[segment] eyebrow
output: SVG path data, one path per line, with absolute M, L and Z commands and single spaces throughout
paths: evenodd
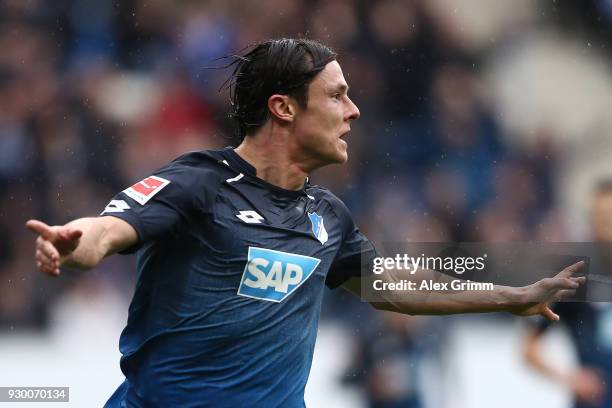
M 349 88 L 349 86 L 345 84 L 340 84 L 342 85 L 335 86 L 332 90 L 335 92 L 342 92 L 340 93 L 348 92 Z

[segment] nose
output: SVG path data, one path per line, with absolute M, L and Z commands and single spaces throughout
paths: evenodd
M 349 108 L 348 106 L 347 116 L 347 120 L 350 121 L 357 119 L 360 117 L 360 112 L 358 108 L 354 102 L 349 98 L 347 98 L 348 100 Z

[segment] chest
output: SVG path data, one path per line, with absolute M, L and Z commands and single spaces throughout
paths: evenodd
M 222 187 L 209 214 L 204 215 L 197 230 L 205 247 L 207 270 L 215 270 L 234 281 L 239 295 L 276 302 L 281 302 L 300 286 L 321 286 L 342 243 L 342 228 L 329 202 L 303 194 L 298 197 L 286 197 L 246 185 L 237 187 Z

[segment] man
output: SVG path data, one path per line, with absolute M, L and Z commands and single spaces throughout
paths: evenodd
M 612 408 L 612 393 L 608 385 L 612 375 L 612 306 L 609 302 L 612 297 L 612 262 L 610 250 L 612 243 L 612 180 L 605 180 L 596 187 L 591 204 L 590 220 L 593 242 L 598 253 L 591 261 L 591 269 L 596 271 L 595 277 L 591 278 L 586 286 L 587 299 L 592 302 L 567 302 L 558 304 L 554 309 L 562 318 L 575 349 L 579 366 L 567 371 L 550 363 L 551 356 L 546 354 L 541 344 L 542 337 L 551 326 L 545 320 L 533 325 L 525 337 L 523 347 L 524 357 L 529 365 L 546 377 L 571 391 L 574 397 L 575 408 Z
M 187 153 L 140 182 L 118 194 L 98 217 L 78 219 L 63 226 L 50 226 L 31 219 L 26 226 L 37 234 L 36 259 L 39 270 L 57 277 L 61 265 L 92 269 L 103 257 L 118 252 L 138 251 L 137 287 L 130 307 L 128 322 L 120 341 L 121 367 L 127 379 L 109 400 L 107 406 L 185 407 L 198 406 L 301 407 L 312 358 L 324 285 L 343 286 L 358 295 L 362 273 L 361 260 L 372 260 L 376 254 L 372 245 L 358 230 L 343 203 L 326 189 L 308 184 L 308 174 L 318 167 L 347 161 L 347 141 L 351 122 L 359 117 L 359 110 L 347 95 L 348 87 L 334 52 L 316 41 L 285 39 L 262 42 L 237 59 L 231 85 L 233 113 L 244 139 L 236 149 Z M 432 293 L 422 302 L 382 302 L 376 307 L 412 314 L 421 313 L 434 314 L 507 310 L 521 315 L 542 314 L 555 320 L 547 302 L 572 294 L 582 281 L 570 275 L 581 266 L 577 264 L 554 277 L 524 288 L 497 287 L 493 292 L 466 298 L 459 293 Z

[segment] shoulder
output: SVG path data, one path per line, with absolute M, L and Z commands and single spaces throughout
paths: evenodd
M 123 191 L 127 195 L 142 205 L 150 200 L 181 208 L 190 208 L 195 207 L 205 210 L 209 209 L 220 190 L 221 183 L 227 179 L 236 175 L 235 171 L 225 164 L 220 151 L 211 150 L 205 151 L 188 152 L 178 157 L 171 162 L 155 171 L 151 175 Z
M 213 150 L 198 151 L 188 152 L 178 157 L 165 166 L 154 172 L 155 176 L 166 178 L 171 182 L 184 187 L 204 187 L 208 190 L 216 190 L 219 184 L 227 178 L 232 176 L 235 172 L 228 167 L 223 161 L 223 157 L 219 151 Z
M 216 175 L 220 178 L 231 172 L 223 162 L 223 157 L 220 153 L 220 151 L 212 150 L 205 150 L 201 151 L 193 151 L 185 153 L 175 159 L 158 171 L 163 172 L 172 172 L 184 174 L 194 173 L 199 175 L 206 174 L 212 176 Z

